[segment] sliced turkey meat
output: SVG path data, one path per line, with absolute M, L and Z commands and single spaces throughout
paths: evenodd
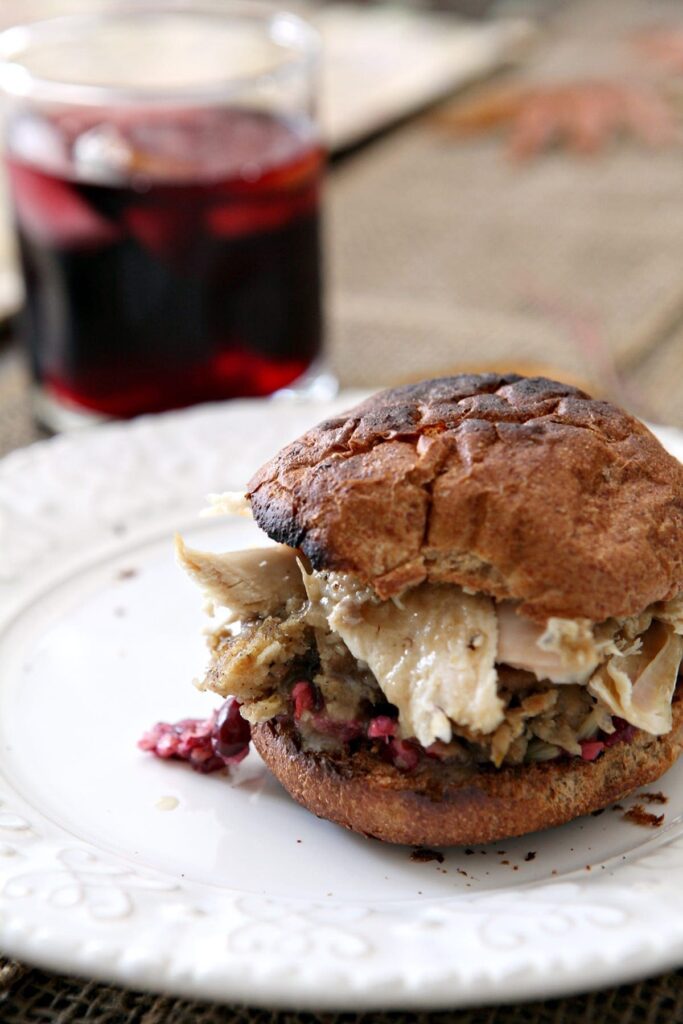
M 229 609 L 234 619 L 248 619 L 272 614 L 282 608 L 291 600 L 304 601 L 306 593 L 294 550 L 284 545 L 277 545 L 218 554 L 188 548 L 181 538 L 176 537 L 176 555 L 178 562 L 202 589 L 208 603 Z
M 373 598 L 366 588 L 355 585 L 348 575 L 335 573 L 320 573 L 306 578 L 309 600 L 322 611 L 330 628 L 340 636 L 352 654 L 370 668 L 387 700 L 398 708 L 402 732 L 406 736 L 415 736 L 424 747 L 437 740 L 450 742 L 453 721 L 483 733 L 491 732 L 503 721 L 503 703 L 498 695 L 495 665 L 497 642 L 497 622 L 493 603 L 488 597 L 468 594 L 455 586 L 424 584 L 407 591 L 399 600 L 383 602 Z
M 376 707 L 392 705 L 398 713 L 398 735 L 436 749 L 451 748 L 494 763 L 517 763 L 541 748 L 579 755 L 584 741 L 613 732 L 612 715 L 658 736 L 671 729 L 671 703 L 683 651 L 683 599 L 658 604 L 631 618 L 600 623 L 552 618 L 541 626 L 519 615 L 515 603 L 466 592 L 453 584 L 422 583 L 389 600 L 381 600 L 370 586 L 343 572 L 308 572 L 294 550 L 282 544 L 221 555 L 190 549 L 178 538 L 177 559 L 204 591 L 209 603 L 229 609 L 228 623 L 241 620 L 241 630 L 223 624 L 212 635 L 213 657 L 203 687 L 241 699 L 244 716 L 255 722 L 289 711 L 294 678 L 313 682 L 327 721 L 360 721 Z
M 674 627 L 661 621 L 655 621 L 642 639 L 642 649 L 636 654 L 612 657 L 594 673 L 588 684 L 588 690 L 615 714 L 629 723 L 654 735 L 663 735 L 672 729 L 672 714 L 671 703 L 683 654 L 683 638 L 674 632 Z

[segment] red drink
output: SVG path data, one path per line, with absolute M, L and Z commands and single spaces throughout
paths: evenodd
M 102 125 L 95 115 L 70 114 L 41 123 L 39 134 L 19 120 L 10 130 L 8 159 L 27 294 L 22 327 L 41 390 L 62 404 L 120 418 L 226 397 L 264 395 L 295 381 L 319 354 L 321 345 L 319 187 L 323 156 L 308 124 L 253 111 L 209 109 L 157 113 L 153 119 L 121 114 Z

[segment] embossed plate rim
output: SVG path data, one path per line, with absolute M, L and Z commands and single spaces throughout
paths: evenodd
M 28 805 L 4 776 L 0 780 L 0 945 L 5 952 L 47 968 L 181 995 L 282 1007 L 351 1009 L 392 1008 L 441 1008 L 554 996 L 637 978 L 683 963 L 683 865 L 683 836 L 677 819 L 664 836 L 609 875 L 570 876 L 502 891 L 470 892 L 446 899 L 365 904 L 256 897 L 195 882 L 181 885 L 163 872 L 136 868 L 133 858 L 111 854 L 74 837 Z M 0 626 L 32 592 L 41 593 L 48 580 L 124 543 L 140 542 L 196 510 L 204 493 L 219 486 L 239 486 L 251 468 L 289 435 L 356 400 L 358 394 L 327 403 L 240 402 L 194 409 L 42 442 L 0 461 Z M 683 433 L 662 427 L 661 438 L 683 456 Z M 226 437 L 240 436 L 239 450 L 226 452 Z M 48 877 L 47 889 L 40 897 L 40 880 Z

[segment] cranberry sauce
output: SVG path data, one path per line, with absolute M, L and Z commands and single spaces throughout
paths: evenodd
M 165 760 L 169 759 L 187 761 L 193 769 L 206 774 L 222 769 L 229 765 L 238 763 L 246 757 L 249 751 L 251 732 L 249 723 L 240 716 L 240 703 L 231 697 L 207 719 L 184 719 L 174 723 L 158 722 L 142 736 L 138 743 L 139 748 Z
M 267 394 L 299 378 L 317 355 L 321 344 L 319 189 L 323 155 L 307 128 L 255 112 L 225 110 L 158 114 L 156 123 L 129 121 L 103 126 L 70 115 L 35 132 L 10 130 L 8 163 L 27 293 L 22 329 L 31 354 L 35 377 L 48 396 L 109 416 L 124 417 L 216 399 Z

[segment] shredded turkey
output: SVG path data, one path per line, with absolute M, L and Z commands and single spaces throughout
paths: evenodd
M 239 491 L 229 491 L 220 493 L 208 495 L 209 506 L 201 512 L 203 517 L 209 517 L 229 515 L 252 518 L 252 512 L 250 504 L 245 494 Z
M 305 578 L 309 598 L 316 614 L 321 610 L 330 628 L 340 636 L 354 657 L 368 665 L 386 698 L 398 708 L 402 732 L 427 746 L 437 740 L 450 742 L 453 721 L 486 734 L 492 732 L 503 721 L 503 703 L 498 695 L 495 665 L 497 642 L 497 623 L 493 602 L 484 596 L 468 594 L 454 586 L 424 584 L 409 590 L 397 601 L 381 601 L 368 594 L 367 588 L 357 586 L 347 574 L 319 573 Z
M 234 551 L 222 554 L 211 553 L 188 548 L 178 535 L 176 539 L 176 560 L 202 588 L 210 611 L 213 605 L 229 608 L 234 620 L 269 615 L 283 607 L 290 600 L 303 601 L 306 593 L 296 559 L 296 552 L 284 545 L 276 545 L 260 548 Z
M 587 620 L 571 620 L 551 618 L 544 628 L 517 614 L 515 602 L 505 601 L 497 606 L 499 633 L 497 657 L 498 662 L 531 672 L 539 679 L 548 679 L 555 684 L 585 683 L 602 659 L 594 634 L 591 623 Z
M 291 548 L 279 545 L 219 555 L 190 549 L 177 539 L 178 562 L 202 588 L 209 603 L 229 609 L 228 620 L 211 633 L 212 660 L 202 687 L 241 699 L 245 716 L 254 723 L 291 711 L 291 689 L 296 679 L 312 680 L 327 722 L 363 722 L 379 707 L 393 705 L 398 713 L 398 735 L 438 752 L 438 756 L 503 764 L 556 756 L 559 750 L 579 756 L 582 743 L 614 731 L 612 715 L 657 736 L 671 730 L 671 702 L 683 653 L 683 597 L 653 605 L 636 616 L 594 624 L 585 619 L 552 618 L 541 626 L 518 614 L 518 605 L 511 601 L 497 603 L 487 596 L 469 593 L 454 585 L 422 583 L 385 602 L 372 589 L 345 572 L 309 572 Z M 235 513 L 244 505 L 229 495 L 216 498 L 214 508 Z M 315 719 L 305 716 L 299 727 L 315 731 Z
M 674 627 L 662 621 L 655 621 L 643 638 L 641 651 L 632 655 L 612 657 L 594 673 L 588 684 L 588 690 L 617 716 L 654 735 L 663 735 L 672 729 L 672 713 L 671 704 L 683 652 L 683 638 L 674 632 Z
M 659 620 L 672 626 L 676 635 L 683 635 L 683 595 L 682 595 L 668 602 L 662 602 L 653 606 L 653 614 Z

